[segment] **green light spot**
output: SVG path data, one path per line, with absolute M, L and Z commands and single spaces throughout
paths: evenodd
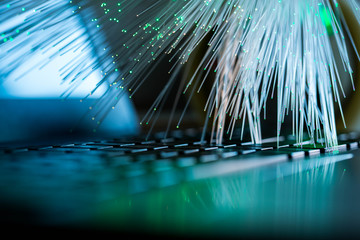
M 334 34 L 334 32 L 332 24 L 332 19 L 330 11 L 325 6 L 321 5 L 319 8 L 320 14 L 321 19 L 326 28 L 328 35 L 330 35 L 330 36 Z

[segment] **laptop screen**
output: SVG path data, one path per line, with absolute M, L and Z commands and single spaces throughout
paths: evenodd
M 101 46 L 89 43 L 90 34 L 81 21 L 81 16 L 73 17 L 69 29 L 69 36 L 63 38 L 59 37 L 59 41 L 52 44 L 47 47 L 39 48 L 37 43 L 43 41 L 50 34 L 46 30 L 42 32 L 12 40 L 2 46 L 0 50 L 0 99 L 2 107 L 0 111 L 0 142 L 6 142 L 44 138 L 55 138 L 61 136 L 71 137 L 73 132 L 77 132 L 81 135 L 92 136 L 119 136 L 137 134 L 138 122 L 137 117 L 130 99 L 125 97 L 120 101 L 100 124 L 100 120 L 94 118 L 89 110 L 94 104 L 107 90 L 106 84 L 102 84 L 95 92 L 91 93 L 104 77 L 100 69 L 88 72 L 85 77 L 76 75 L 72 72 L 73 66 L 80 66 L 84 69 L 90 69 L 100 56 L 96 55 L 96 48 Z M 18 22 L 26 20 L 28 16 L 24 13 L 0 24 L 0 32 L 13 27 Z M 67 8 L 63 14 L 69 14 L 72 8 Z

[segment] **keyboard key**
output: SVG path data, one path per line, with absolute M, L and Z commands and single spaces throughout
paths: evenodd
M 197 141 L 192 143 L 192 145 L 204 145 L 208 142 L 205 140 L 201 141 Z
M 221 145 L 216 145 L 220 148 L 232 148 L 237 146 L 237 144 L 225 144 Z
M 348 135 L 349 140 L 356 140 L 360 138 L 360 133 L 358 132 L 350 132 Z
M 293 159 L 304 158 L 305 156 L 305 151 L 295 151 L 290 153 L 289 154 L 290 158 Z
M 263 147 L 262 146 L 261 151 L 265 151 L 272 150 L 275 148 L 273 147 Z
M 202 155 L 199 157 L 199 161 L 202 163 L 203 163 L 213 162 L 219 160 L 219 156 L 216 154 L 205 154 L 207 155 Z
M 132 153 L 136 153 L 145 152 L 149 150 L 145 148 L 140 148 L 138 149 L 133 149 L 125 150 L 125 152 Z
M 163 158 L 170 158 L 175 157 L 179 155 L 178 151 L 163 151 L 159 153 L 160 157 Z
M 179 176 L 178 171 L 169 169 L 167 171 L 163 171 L 157 172 L 156 177 L 155 183 L 156 187 L 160 188 L 167 187 L 174 185 L 180 182 L 181 177 Z
M 224 152 L 220 154 L 222 155 L 220 155 L 222 159 L 225 159 L 237 156 L 240 154 L 236 151 L 231 151 L 229 152 Z
M 249 149 L 247 150 L 241 150 L 238 152 L 242 155 L 246 155 L 249 154 L 254 153 L 257 151 L 253 149 Z
M 359 146 L 358 142 L 352 142 L 347 144 L 348 149 L 352 150 L 355 149 L 359 148 Z
M 200 150 L 203 151 L 212 151 L 218 149 L 218 147 L 216 146 L 212 147 L 201 147 Z
M 180 130 L 175 130 L 171 132 L 170 135 L 172 137 L 178 139 L 183 139 L 184 137 L 184 132 Z
M 181 157 L 176 159 L 176 165 L 179 167 L 184 168 L 182 167 L 187 167 L 194 166 L 196 163 L 196 158 L 194 157 Z
M 348 148 L 347 144 L 341 144 L 335 147 L 336 149 L 337 150 L 343 152 L 347 150 Z
M 166 159 L 162 159 L 164 160 L 156 160 L 151 162 L 151 168 L 154 169 L 152 170 L 157 172 L 160 171 L 164 171 L 169 170 L 173 168 L 173 161 Z
M 192 154 L 196 153 L 200 151 L 200 149 L 195 149 L 197 148 L 193 149 L 189 149 L 181 150 L 180 153 L 186 155 Z
M 176 148 L 182 147 L 185 147 L 189 145 L 188 143 L 182 143 L 180 144 L 176 144 L 172 146 Z
M 173 138 L 168 138 L 164 139 L 161 139 L 160 142 L 163 143 L 170 143 L 175 141 L 175 139 Z
M 319 155 L 320 153 L 320 149 L 307 149 L 305 152 L 306 156 L 310 156 L 310 157 Z
M 132 164 L 125 166 L 124 173 L 123 173 L 126 178 L 136 177 L 139 176 L 144 175 L 147 171 L 146 166 L 144 164 L 138 163 L 132 163 Z

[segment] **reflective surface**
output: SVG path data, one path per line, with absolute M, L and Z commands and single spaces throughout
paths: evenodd
M 104 159 L 95 154 L 91 157 L 80 154 L 42 153 L 23 153 L 2 155 L 0 164 L 1 222 L 14 226 L 38 226 L 42 228 L 63 227 L 67 229 L 81 229 L 85 231 L 103 230 L 108 232 L 138 234 L 140 233 L 176 236 L 204 237 L 213 236 L 223 237 L 244 236 L 266 237 L 270 236 L 300 237 L 352 235 L 359 232 L 360 209 L 359 205 L 360 169 L 359 149 L 336 154 L 330 153 L 310 158 L 284 162 L 263 167 L 237 171 L 227 174 L 197 179 L 184 177 L 179 181 L 175 181 L 176 176 L 191 176 L 197 168 L 193 166 L 181 168 L 171 168 L 150 174 L 121 177 L 124 169 L 121 165 L 114 168 L 104 168 Z M 240 162 L 244 161 L 239 157 L 236 161 Z
M 131 222 L 130 226 L 137 228 L 140 226 L 149 231 L 168 231 L 199 236 L 212 236 L 227 237 L 248 235 L 261 237 L 272 236 L 330 236 L 357 231 L 359 216 L 358 200 L 359 200 L 357 171 L 359 166 L 355 159 L 342 161 L 352 155 L 344 155 L 284 164 L 232 175 L 208 179 L 190 183 L 184 183 L 179 186 L 154 191 L 150 193 L 135 195 L 128 198 L 121 198 L 107 202 L 99 207 L 95 222 L 105 228 L 118 229 L 124 229 Z

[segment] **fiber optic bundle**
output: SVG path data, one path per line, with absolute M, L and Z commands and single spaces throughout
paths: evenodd
M 23 0 L 5 0 L 0 3 L 0 61 L 8 62 L 0 71 L 3 77 L 30 59 L 34 52 L 43 52 L 44 62 L 36 62 L 35 67 L 43 65 L 68 51 L 78 52 L 77 57 L 61 67 L 64 80 L 71 83 L 72 88 L 76 87 L 94 71 L 101 71 L 104 77 L 98 85 L 105 84 L 110 87 L 99 103 L 99 112 L 94 115 L 101 120 L 106 113 L 125 93 L 133 97 L 146 79 L 150 71 L 164 54 L 173 54 L 171 60 L 173 68 L 169 70 L 171 76 L 141 123 L 150 123 L 156 120 L 170 90 L 175 85 L 175 77 L 202 41 L 207 40 L 207 50 L 193 75 L 181 91 L 189 92 L 191 96 L 201 91 L 204 84 L 213 86 L 203 111 L 213 120 L 205 119 L 205 125 L 212 125 L 213 138 L 220 144 L 225 134 L 231 136 L 236 126 L 249 128 L 253 142 L 261 143 L 261 124 L 266 117 L 267 99 L 274 98 L 277 103 L 277 135 L 281 134 L 281 128 L 286 116 L 291 116 L 293 132 L 298 142 L 303 141 L 305 131 L 315 143 L 320 139 L 328 146 L 338 145 L 335 118 L 335 103 L 339 106 L 342 115 L 341 98 L 345 96 L 339 72 L 340 68 L 344 69 L 353 80 L 353 72 L 349 55 L 350 48 L 360 60 L 344 17 L 343 7 L 350 8 L 360 25 L 360 1 L 354 0 L 339 2 L 335 0 L 192 0 L 117 0 L 89 1 L 41 0 L 37 1 Z M 73 19 L 79 16 L 90 35 L 81 45 L 78 41 L 83 36 L 71 27 Z M 82 51 L 96 45 L 96 61 L 85 61 Z M 53 52 L 52 47 L 63 44 L 59 51 Z M 341 59 L 341 65 L 335 62 L 336 55 Z M 209 73 L 215 73 L 215 79 L 208 78 Z M 186 109 L 178 121 L 179 128 Z M 350 39 L 350 45 L 346 43 L 346 38 Z

